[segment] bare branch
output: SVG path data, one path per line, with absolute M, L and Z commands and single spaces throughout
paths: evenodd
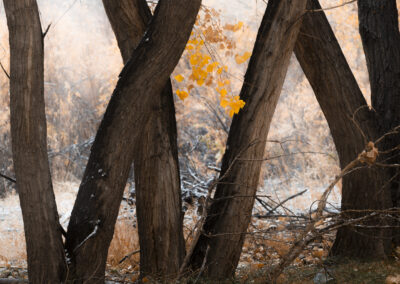
M 47 34 L 51 26 L 51 22 L 47 27 L 45 31 L 42 36 L 44 39 Z
M 4 178 L 9 181 L 13 183 L 16 183 L 16 179 L 10 177 L 1 173 L 0 172 L 0 177 Z
M 140 253 L 140 250 L 136 250 L 132 252 L 123 257 L 119 262 L 119 264 L 123 263 L 125 260 L 138 253 Z
M 320 12 L 328 10 L 330 10 L 345 6 L 346 5 L 351 4 L 357 1 L 358 0 L 350 0 L 352 1 L 345 2 L 341 4 L 325 8 L 312 10 L 308 10 L 308 12 Z
M 9 80 L 10 78 L 10 76 L 6 70 L 0 60 L 0 66 L 3 71 L 7 77 Z

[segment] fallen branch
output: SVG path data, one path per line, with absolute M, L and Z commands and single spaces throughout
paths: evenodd
M 128 254 L 121 259 L 118 264 L 120 264 L 124 262 L 125 260 L 138 253 L 140 253 L 140 250 L 136 250 Z

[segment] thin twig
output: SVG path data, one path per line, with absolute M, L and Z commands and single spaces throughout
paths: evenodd
M 205 257 L 204 257 L 202 265 L 197 277 L 194 283 L 197 283 L 205 269 L 205 267 L 207 260 L 208 254 L 210 249 L 210 245 L 208 245 L 206 250 Z
M 51 26 L 51 22 L 47 27 L 45 31 L 42 36 L 44 39 L 47 34 Z
M 345 6 L 346 5 L 356 2 L 358 0 L 350 0 L 352 1 L 345 2 L 341 4 L 338 5 L 325 8 L 310 10 L 307 11 L 309 12 L 320 12 L 328 10 L 334 9 Z
M 16 183 L 16 179 L 12 178 L 1 173 L 0 172 L 0 177 L 2 177 L 9 181 L 13 183 Z
M 284 204 L 292 199 L 293 199 L 303 194 L 309 190 L 307 189 L 306 189 L 302 191 L 291 196 L 290 196 L 275 206 L 275 207 L 268 211 L 267 215 L 273 213 L 276 209 L 280 207 Z
M 132 252 L 123 257 L 119 262 L 119 264 L 123 263 L 125 260 L 136 254 L 140 252 L 140 250 L 136 250 Z
M 316 213 L 313 214 L 311 222 L 307 226 L 304 231 L 296 240 L 292 246 L 287 254 L 281 259 L 279 263 L 272 271 L 270 275 L 273 280 L 277 279 L 278 276 L 282 273 L 283 269 L 293 261 L 304 249 L 307 245 L 311 239 L 315 238 L 315 228 L 321 219 L 324 209 L 326 205 L 328 196 L 335 186 L 347 173 L 349 171 L 360 163 L 362 157 L 360 154 L 357 158 L 347 165 L 328 187 L 324 192 L 321 198 L 318 202 L 318 207 Z
M 356 118 L 357 113 L 361 110 L 365 108 L 369 108 L 369 106 L 367 105 L 363 105 L 359 107 L 354 111 L 354 112 L 352 116 L 352 121 L 355 125 L 359 131 L 362 136 L 363 136 L 364 141 L 365 145 L 368 141 L 368 140 L 364 132 L 357 121 Z
M 382 141 L 388 136 L 396 134 L 399 134 L 400 130 L 400 125 L 399 125 L 395 127 L 390 131 L 381 136 L 381 137 L 374 142 L 375 146 L 376 145 Z
M 8 78 L 9 80 L 10 78 L 10 76 L 6 70 L 0 60 L 0 66 L 5 74 Z

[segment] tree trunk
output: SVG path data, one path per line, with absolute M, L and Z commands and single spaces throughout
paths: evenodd
M 191 260 L 192 269 L 198 269 L 202 265 L 208 246 L 210 247 L 206 262 L 205 276 L 214 279 L 225 279 L 233 276 L 239 260 L 245 236 L 250 220 L 260 174 L 269 126 L 278 101 L 293 49 L 301 23 L 301 15 L 305 12 L 306 0 L 270 0 L 260 27 L 251 59 L 245 77 L 245 81 L 240 96 L 247 104 L 233 119 L 223 160 L 221 174 L 222 179 L 218 185 L 203 229 L 204 233 L 199 240 Z
M 66 248 L 71 259 L 70 272 L 70 278 L 79 283 L 104 283 L 104 274 L 108 248 L 112 238 L 119 207 L 131 164 L 138 148 L 131 146 L 140 144 L 145 124 L 149 123 L 149 114 L 152 110 L 157 109 L 159 102 L 153 98 L 158 96 L 166 84 L 169 77 L 179 60 L 187 42 L 202 0 L 170 0 L 158 2 L 154 17 L 147 31 L 130 59 L 123 69 L 96 136 L 84 175 L 72 213 L 67 235 Z
M 295 53 L 298 60 L 313 89 L 317 99 L 328 123 L 339 157 L 342 169 L 358 156 L 365 147 L 367 142 L 375 140 L 378 136 L 374 113 L 370 111 L 333 32 L 323 11 L 317 12 L 308 12 L 304 18 L 300 33 L 295 46 Z M 342 213 L 344 218 L 359 217 L 368 213 L 351 214 L 345 211 L 352 210 L 384 209 L 391 207 L 390 193 L 387 188 L 383 188 L 388 177 L 383 170 L 376 167 L 364 167 L 344 177 L 342 187 Z M 336 239 L 330 254 L 351 257 L 376 258 L 385 258 L 390 251 L 390 238 L 387 238 L 389 233 L 387 229 L 358 229 L 349 226 L 338 229 Z M 317 10 L 321 8 L 317 0 L 309 0 L 307 10 Z M 384 225 L 381 219 L 368 222 L 368 225 Z
M 371 88 L 371 97 L 372 105 L 377 114 L 380 135 L 387 133 L 395 127 L 400 126 L 400 38 L 398 17 L 398 13 L 395 0 L 378 1 L 368 0 L 358 0 L 359 14 L 359 28 L 367 63 Z M 389 186 L 392 194 L 393 205 L 400 208 L 400 168 L 392 168 L 388 170 L 390 176 L 397 177 L 393 179 Z M 388 136 L 379 146 L 380 150 L 385 151 L 392 149 L 400 144 L 400 131 L 396 134 Z M 388 164 L 396 163 L 400 165 L 400 150 L 398 147 L 397 151 L 392 151 L 388 154 L 382 155 L 382 159 Z M 397 227 L 394 232 L 395 246 L 400 245 L 400 231 Z M 400 226 L 399 221 L 396 226 Z
M 143 131 L 141 141 L 136 145 L 137 149 L 134 161 L 134 167 L 136 186 L 136 205 L 140 245 L 140 267 L 142 276 L 149 274 L 158 278 L 173 278 L 178 272 L 185 253 L 181 209 L 180 181 L 179 174 L 177 143 L 177 132 L 172 87 L 169 80 L 162 92 L 153 98 L 157 103 L 157 107 L 152 109 L 149 122 Z M 104 6 L 116 36 L 124 62 L 128 61 L 134 49 L 139 42 L 151 18 L 151 12 L 145 0 L 127 0 L 121 1 L 103 0 Z
M 44 94 L 44 61 L 43 38 L 37 4 L 35 0 L 4 0 L 4 6 L 6 13 L 9 30 L 10 50 L 10 97 L 12 146 L 14 165 L 23 218 L 27 249 L 29 278 L 30 283 L 61 283 L 64 279 L 66 272 L 66 268 L 63 245 L 59 221 L 51 179 L 47 153 L 47 137 Z

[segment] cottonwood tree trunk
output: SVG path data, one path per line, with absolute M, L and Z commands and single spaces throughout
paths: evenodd
M 373 141 L 379 137 L 374 113 L 370 111 L 326 17 L 323 11 L 314 12 L 310 11 L 305 16 L 294 50 L 297 58 L 303 70 L 313 89 L 317 99 L 328 123 L 340 160 L 340 165 L 342 169 L 358 156 L 365 147 L 368 141 Z M 352 210 L 386 209 L 391 207 L 390 193 L 385 184 L 389 178 L 382 169 L 375 167 L 364 167 L 344 176 L 342 187 L 342 213 L 344 218 L 359 217 L 370 212 L 352 213 L 345 211 Z M 390 251 L 390 232 L 386 229 L 373 228 L 369 229 L 356 229 L 351 226 L 339 228 L 331 254 L 351 257 L 374 258 L 385 258 Z M 321 10 L 318 0 L 308 0 L 307 10 Z M 372 220 L 365 225 L 388 225 L 382 220 Z
M 395 0 L 378 1 L 368 0 L 358 0 L 359 28 L 367 63 L 371 88 L 371 97 L 372 105 L 377 114 L 378 127 L 381 135 L 390 131 L 395 127 L 400 126 L 400 38 L 398 17 L 398 13 Z M 395 207 L 400 207 L 400 167 L 388 169 L 389 174 L 394 177 L 388 186 L 391 190 L 393 203 Z M 388 151 L 400 145 L 400 133 L 389 135 L 378 147 L 382 151 Z M 387 164 L 400 164 L 400 147 L 396 150 L 383 155 L 381 159 Z M 394 230 L 395 246 L 400 244 L 400 231 L 398 228 Z
M 178 272 L 185 253 L 181 212 L 181 201 L 177 143 L 177 132 L 172 88 L 170 80 L 161 92 L 153 97 L 157 105 L 149 112 L 150 119 L 142 133 L 141 140 L 135 146 L 137 150 L 134 160 L 136 203 L 140 245 L 140 267 L 142 276 L 148 274 L 163 278 L 173 278 Z M 152 16 L 149 8 L 145 0 L 125 0 L 121 1 L 103 0 L 105 9 L 117 39 L 124 62 L 127 63 L 134 49 L 141 39 Z
M 36 0 L 3 0 L 9 30 L 10 52 L 10 97 L 12 146 L 14 166 L 23 218 L 27 250 L 28 270 L 30 283 L 60 283 L 64 280 L 66 268 L 63 245 L 55 199 L 53 191 L 47 153 L 47 137 L 44 94 L 44 58 L 42 30 Z
M 278 101 L 293 49 L 301 23 L 301 15 L 305 12 L 306 0 L 270 0 L 260 27 L 253 52 L 240 96 L 247 104 L 233 119 L 223 160 L 221 174 L 222 179 L 218 185 L 203 229 L 204 233 L 197 244 L 191 260 L 192 269 L 201 268 L 208 246 L 210 247 L 206 261 L 205 276 L 214 279 L 225 279 L 233 276 L 239 260 L 245 236 L 251 217 L 252 210 L 257 189 L 270 123 Z
M 70 278 L 79 283 L 104 283 L 104 274 L 108 248 L 112 238 L 119 207 L 131 164 L 135 155 L 136 147 L 132 147 L 140 142 L 143 135 L 144 125 L 148 123 L 150 118 L 149 113 L 158 107 L 158 102 L 153 98 L 158 96 L 167 83 L 169 77 L 179 60 L 189 37 L 202 0 L 163 0 L 157 5 L 154 16 L 144 36 L 121 73 L 120 77 L 97 133 L 73 210 L 68 228 L 66 243 L 66 248 L 71 259 L 70 272 Z

